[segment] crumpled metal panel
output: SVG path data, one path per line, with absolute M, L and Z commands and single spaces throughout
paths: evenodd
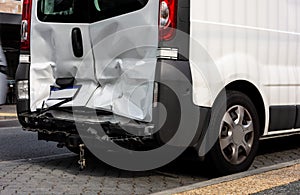
M 158 14 L 153 14 L 159 11 L 159 1 L 149 0 L 148 4 L 142 9 L 134 12 L 91 24 L 73 24 L 41 23 L 35 16 L 32 20 L 31 51 L 30 86 L 30 104 L 32 112 L 41 107 L 53 106 L 58 100 L 48 100 L 50 93 L 50 86 L 55 84 L 55 78 L 60 78 L 75 77 L 75 85 L 81 85 L 80 89 L 73 101 L 62 105 L 63 107 L 74 106 L 83 106 L 96 109 L 102 109 L 111 111 L 115 114 L 138 120 L 147 121 L 151 121 L 152 111 L 153 87 L 153 83 L 155 75 L 156 60 L 156 52 L 158 45 Z M 83 44 L 84 56 L 81 58 L 74 57 L 72 47 L 71 32 L 74 27 L 80 28 L 83 38 Z M 37 3 L 33 3 L 34 8 Z

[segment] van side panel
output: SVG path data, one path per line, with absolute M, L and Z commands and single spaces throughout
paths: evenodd
M 300 104 L 299 87 L 300 79 L 299 75 L 300 71 L 299 47 L 300 25 L 300 2 L 296 0 L 281 0 L 275 1 L 261 0 L 257 1 L 247 0 L 240 1 L 226 0 L 191 0 L 191 38 L 190 55 L 194 92 L 193 101 L 200 106 L 211 106 L 222 88 L 233 81 L 240 80 L 245 80 L 250 82 L 257 87 L 261 94 L 265 103 L 267 120 L 268 122 L 268 111 L 269 105 L 291 105 Z

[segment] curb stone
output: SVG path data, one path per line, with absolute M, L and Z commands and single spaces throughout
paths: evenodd
M 275 170 L 293 166 L 293 165 L 300 164 L 300 159 L 296 160 L 269 166 L 256 169 L 244 172 L 231 175 L 218 178 L 209 180 L 207 181 L 197 183 L 190 185 L 185 186 L 167 190 L 151 194 L 154 195 L 159 195 L 174 194 L 193 190 L 204 187 L 221 183 L 239 179 L 242 178 L 259 174 Z

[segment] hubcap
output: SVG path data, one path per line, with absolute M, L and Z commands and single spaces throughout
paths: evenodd
M 237 165 L 245 161 L 250 152 L 252 148 L 254 137 L 254 130 L 252 118 L 250 114 L 246 108 L 242 106 L 237 105 L 228 109 L 224 115 L 221 124 L 219 137 L 219 141 L 222 153 L 224 157 L 229 163 Z

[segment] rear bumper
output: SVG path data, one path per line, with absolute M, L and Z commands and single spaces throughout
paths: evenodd
M 77 125 L 97 125 L 101 124 L 105 129 L 108 136 L 113 137 L 123 136 L 128 137 L 132 136 L 122 129 L 121 126 L 124 127 L 134 129 L 136 135 L 142 135 L 139 137 L 145 137 L 158 140 L 164 143 L 168 142 L 176 132 L 178 124 L 178 119 L 182 105 L 198 110 L 200 114 L 200 118 L 197 127 L 197 131 L 191 144 L 192 147 L 198 143 L 208 126 L 210 118 L 210 108 L 195 106 L 192 100 L 192 80 L 189 61 L 159 60 L 156 69 L 156 82 L 159 83 L 158 94 L 158 101 L 163 104 L 167 110 L 168 116 L 166 122 L 164 117 L 162 117 L 159 109 L 153 108 L 153 121 L 150 123 L 146 123 L 124 118 L 116 122 L 114 114 L 105 112 L 97 111 L 97 117 L 89 116 L 87 108 L 87 113 L 82 113 L 74 118 L 72 110 L 62 109 L 50 110 L 46 112 L 42 111 L 30 112 L 29 103 L 30 100 L 17 100 L 17 109 L 19 121 L 26 130 L 39 132 L 39 138 L 50 141 L 67 142 L 68 137 L 78 135 Z M 16 76 L 16 81 L 25 80 L 29 80 L 29 72 L 30 64 L 21 64 L 18 68 Z M 163 124 L 161 130 L 157 133 L 151 133 L 155 131 L 155 127 L 159 124 Z M 179 92 L 175 94 L 183 97 L 175 97 L 170 94 L 170 89 Z M 178 105 L 178 99 L 182 100 Z M 96 113 L 93 109 L 91 113 Z
M 24 127 L 28 126 L 27 122 L 24 119 L 24 117 L 19 117 L 20 114 L 25 113 L 29 114 L 30 112 L 29 103 L 30 97 L 30 95 L 28 100 L 22 100 L 18 99 L 18 91 L 16 91 L 17 101 L 17 111 L 20 124 Z M 29 80 L 30 64 L 28 63 L 20 63 L 18 67 L 16 73 L 16 86 L 18 82 L 18 81 Z M 29 85 L 30 87 L 30 83 L 29 81 Z

